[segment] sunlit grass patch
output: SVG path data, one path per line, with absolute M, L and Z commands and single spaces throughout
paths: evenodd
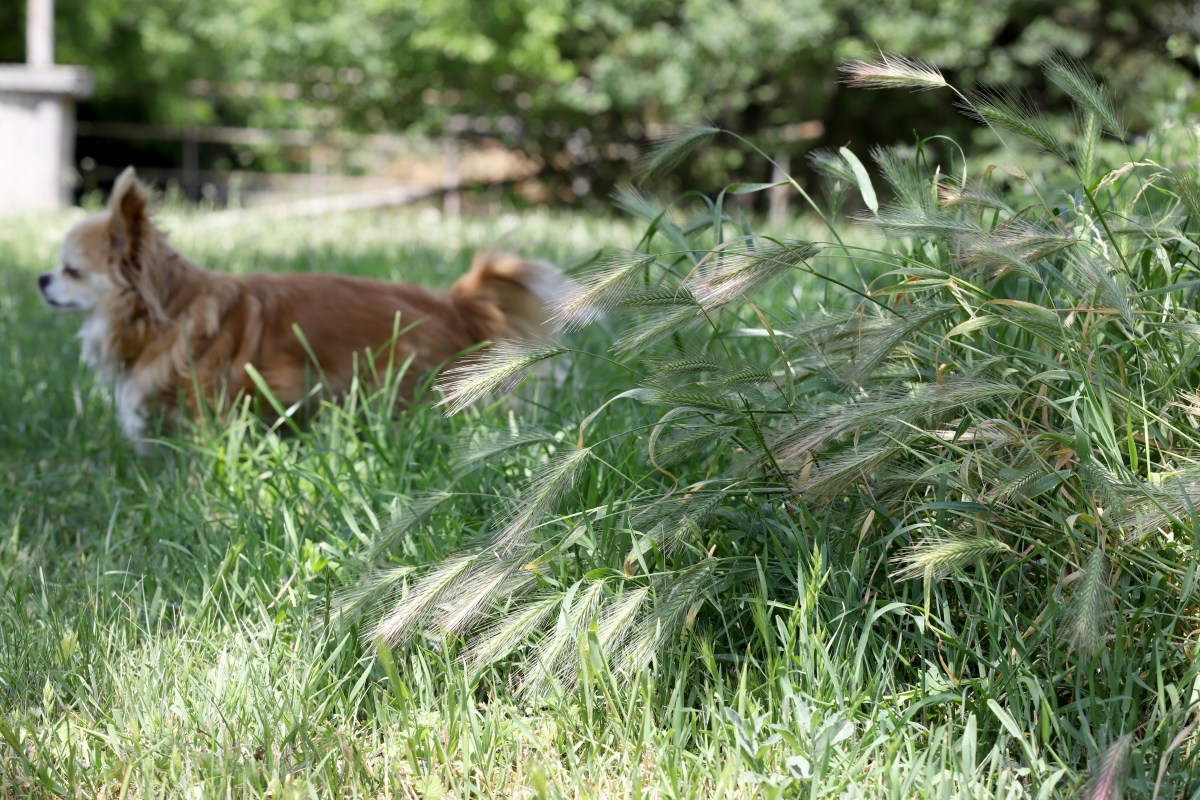
M 479 222 L 419 212 L 249 224 L 169 210 L 162 217 L 183 250 L 210 269 L 337 270 L 445 286 L 467 266 L 472 250 L 512 231 L 521 252 L 584 269 L 583 289 L 564 308 L 561 351 L 534 365 L 528 351 L 497 349 L 474 370 L 442 377 L 457 415 L 429 403 L 395 414 L 391 378 L 360 385 L 341 406 L 325 405 L 303 427 L 262 421 L 249 408 L 162 440 L 150 458 L 137 458 L 118 433 L 104 387 L 78 365 L 73 320 L 43 310 L 32 286 L 66 220 L 50 219 L 0 233 L 0 333 L 0 794 L 338 796 L 1048 797 L 1126 788 L 1128 794 L 1194 794 L 1196 511 L 1197 256 L 1188 168 L 1130 151 L 1125 165 L 1101 163 L 1120 120 L 1074 65 L 1056 61 L 1052 77 L 1080 98 L 1079 152 L 1050 176 L 1011 165 L 975 171 L 943 143 L 875 154 L 870 168 L 848 151 L 815 156 L 830 192 L 795 187 L 819 215 L 768 235 L 725 196 L 661 201 L 627 189 L 619 202 L 638 223 L 544 213 Z M 1001 136 L 1077 146 L 1009 105 L 983 109 Z M 945 80 L 922 65 L 891 60 L 872 81 Z M 708 129 L 660 151 L 656 169 L 723 135 Z M 847 198 L 868 210 L 849 224 L 837 217 Z

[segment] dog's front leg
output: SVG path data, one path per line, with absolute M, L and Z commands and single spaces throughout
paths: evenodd
M 127 378 L 118 379 L 115 389 L 115 400 L 118 422 L 123 434 L 135 444 L 135 450 L 141 454 L 148 452 L 151 444 L 146 437 L 148 427 L 144 405 L 147 398 L 135 381 Z

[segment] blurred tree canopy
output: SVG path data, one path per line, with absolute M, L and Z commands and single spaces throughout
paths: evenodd
M 776 153 L 795 156 L 820 143 L 865 145 L 912 139 L 914 130 L 953 134 L 968 127 L 948 113 L 942 99 L 849 90 L 838 84 L 838 64 L 882 50 L 927 59 L 946 71 L 958 85 L 1013 84 L 1041 103 L 1057 102 L 1041 83 L 1036 64 L 1057 51 L 1077 56 L 1103 72 L 1137 123 L 1139 98 L 1180 91 L 1197 74 L 1198 5 L 1178 0 L 1001 0 L 973 4 L 943 0 L 655 0 L 356 0 L 57 0 L 57 60 L 94 69 L 98 93 L 80 112 L 84 118 L 104 120 L 403 131 L 497 138 L 543 159 L 549 171 L 605 185 L 626 170 L 631 150 L 662 126 L 707 120 L 750 136 Z M 0 6 L 0 61 L 22 61 L 23 2 Z M 737 172 L 738 162 L 701 162 L 691 168 Z

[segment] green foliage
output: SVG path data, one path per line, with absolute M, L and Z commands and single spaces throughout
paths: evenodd
M 926 141 L 907 157 L 897 151 L 876 154 L 895 199 L 878 217 L 889 238 L 883 247 L 852 247 L 831 227 L 832 241 L 764 237 L 722 204 L 729 193 L 670 204 L 635 203 L 652 221 L 637 253 L 598 269 L 563 312 L 600 305 L 625 328 L 609 353 L 637 379 L 595 407 L 570 438 L 598 469 L 560 481 L 564 456 L 529 477 L 516 500 L 523 545 L 513 548 L 513 525 L 497 520 L 469 555 L 476 577 L 461 597 L 442 596 L 426 617 L 426 636 L 456 630 L 492 597 L 491 622 L 476 637 L 472 665 L 520 652 L 517 630 L 532 641 L 515 674 L 526 692 L 542 696 L 577 687 L 598 651 L 615 675 L 630 680 L 659 657 L 699 641 L 732 664 L 754 651 L 769 660 L 779 626 L 806 604 L 804 569 L 824 580 L 871 560 L 876 565 L 839 607 L 845 620 L 870 596 L 920 614 L 921 626 L 900 647 L 914 683 L 931 670 L 951 691 L 926 698 L 911 718 L 925 728 L 958 723 L 960 705 L 989 710 L 994 747 L 1010 736 L 1024 765 L 1054 762 L 1078 785 L 1094 763 L 1093 796 L 1116 796 L 1126 779 L 1148 783 L 1145 762 L 1169 757 L 1175 732 L 1196 709 L 1194 695 L 1145 729 L 1164 698 L 1144 677 L 1183 686 L 1197 679 L 1190 638 L 1194 623 L 1195 417 L 1196 358 L 1200 348 L 1189 300 L 1200 253 L 1189 202 L 1171 190 L 1186 173 L 1126 149 L 1123 166 L 1079 159 L 1046 118 L 1017 103 L 948 89 L 1004 142 L 1014 132 L 1064 161 L 1054 180 L 1029 183 L 1029 170 L 988 168 L 976 182 L 938 162 Z M 1068 61 L 1048 62 L 1048 78 L 1067 85 L 1096 136 L 1122 134 L 1105 94 Z M 888 59 L 854 66 L 855 81 L 874 86 L 928 77 L 928 68 Z M 794 299 L 820 281 L 836 288 L 847 311 L 815 312 Z M 603 423 L 628 399 L 648 407 L 640 423 L 620 431 Z M 837 181 L 871 182 L 843 153 L 844 170 L 827 156 L 824 171 Z M 642 314 L 643 301 L 688 297 L 680 312 Z M 1064 776 L 1044 765 L 1033 770 L 1027 789 Z M 393 616 L 424 597 L 420 585 L 396 602 Z M 529 572 L 515 593 L 500 578 Z M 799 767 L 780 787 L 804 785 Z M 488 632 L 501 632 L 503 647 L 487 647 Z M 387 617 L 373 633 L 392 634 Z M 503 626 L 515 601 L 514 628 Z M 447 380 L 451 404 L 461 392 Z
M 773 154 L 798 156 L 814 144 L 796 137 L 794 123 L 819 120 L 827 145 L 891 143 L 926 125 L 948 134 L 967 132 L 948 106 L 924 95 L 881 105 L 836 84 L 836 66 L 883 50 L 920 55 L 925 61 L 892 60 L 873 80 L 915 79 L 925 89 L 944 85 L 943 75 L 923 65 L 934 62 L 961 87 L 1015 85 L 1040 108 L 1080 99 L 1109 131 L 1124 130 L 1082 63 L 1128 78 L 1116 93 L 1137 105 L 1129 121 L 1140 131 L 1160 100 L 1183 92 L 1196 67 L 1188 4 L 1173 0 L 1105 3 L 1101 12 L 1092 0 L 999 0 L 983 5 L 879 0 L 866 9 L 856 0 L 774 0 L 749 4 L 725 0 L 642 0 L 638 2 L 514 0 L 484 4 L 422 0 L 293 3 L 280 0 L 57 0 L 58 59 L 96 70 L 97 98 L 83 108 L 84 117 L 177 124 L 220 124 L 313 129 L 393 130 L 498 138 L 529 152 L 565 178 L 613 183 L 629 171 L 627 142 L 646 143 L 671 125 L 706 121 L 751 137 Z M 744 170 L 747 180 L 767 180 L 770 165 L 729 151 L 709 151 L 690 161 L 687 173 L 711 176 Z M 0 8 L 0 61 L 21 61 L 21 2 Z M 1046 81 L 1036 65 L 1055 54 L 1059 67 Z M 269 152 L 242 153 L 266 159 Z
M 417 796 L 668 797 L 917 796 L 1008 798 L 1071 791 L 1092 771 L 1101 771 L 1108 737 L 1063 751 L 1052 745 L 1126 711 L 1108 697 L 1142 697 L 1145 668 L 1121 615 L 1110 616 L 1098 669 L 1063 692 L 1042 694 L 1044 640 L 1014 634 L 1004 588 L 974 593 L 966 617 L 926 615 L 919 582 L 885 583 L 892 547 L 869 535 L 846 557 L 842 513 L 759 514 L 704 486 L 661 498 L 671 479 L 646 469 L 651 456 L 689 481 L 714 456 L 736 466 L 744 452 L 724 444 L 744 429 L 678 413 L 654 436 L 657 414 L 633 397 L 614 401 L 585 427 L 590 462 L 558 509 L 630 507 L 629 528 L 573 514 L 529 534 L 568 554 L 533 563 L 540 584 L 460 637 L 421 636 L 398 650 L 360 645 L 361 627 L 332 625 L 338 592 L 356 590 L 359 608 L 389 610 L 437 564 L 468 552 L 502 517 L 519 486 L 577 447 L 578 422 L 630 384 L 628 371 L 603 359 L 574 360 L 561 382 L 530 380 L 495 408 L 447 419 L 427 404 L 394 414 L 387 389 L 355 392 L 346 408 L 323 407 L 299 434 L 267 429 L 249 412 L 169 440 L 151 458 L 138 458 L 121 438 L 104 384 L 77 360 L 77 319 L 50 314 L 37 299 L 35 281 L 78 212 L 0 229 L 0 361 L 0 717 L 0 796 L 343 797 Z M 285 220 L 247 215 L 237 221 L 165 210 L 160 217 L 181 248 L 209 267 L 227 270 L 338 271 L 445 286 L 467 267 L 472 247 L 492 243 L 518 222 L 529 252 L 564 263 L 604 241 L 637 246 L 636 226 L 563 213 L 438 221 L 421 212 Z M 1165 754 L 1164 797 L 1195 791 L 1194 758 L 1186 744 L 1195 676 L 1162 672 L 1160 709 L 1133 742 L 1130 779 L 1145 787 L 1144 751 Z M 646 360 L 643 372 L 726 377 L 715 389 L 747 391 L 754 365 L 672 352 Z M 727 578 L 729 547 L 701 560 L 691 554 L 716 542 L 714 531 L 747 554 L 770 542 L 762 576 L 749 558 L 726 626 L 705 598 Z M 772 299 L 787 277 L 759 291 L 761 310 L 843 308 L 850 299 L 834 284 L 807 281 Z M 853 282 L 854 270 L 832 245 L 817 256 L 827 276 Z M 1169 655 L 1169 635 L 1142 620 L 1137 642 Z M 613 336 L 595 325 L 570 340 L 598 354 Z M 1160 581 L 1140 598 L 1113 599 L 1161 611 L 1168 588 Z M 690 569 L 658 571 L 659 551 L 688 561 Z M 819 240 L 819 231 L 800 225 L 780 240 Z M 360 557 L 383 569 L 376 582 L 362 582 Z M 1170 509 L 1183 490 L 1167 485 L 1159 500 Z M 655 669 L 629 673 L 650 648 Z M 648 489 L 630 504 L 627 477 Z M 968 563 L 957 580 L 985 575 Z M 571 585 L 587 572 L 608 581 Z M 818 319 L 789 332 L 824 330 Z M 945 603 L 945 585 L 936 583 L 931 598 Z M 563 676 L 579 691 L 557 695 Z

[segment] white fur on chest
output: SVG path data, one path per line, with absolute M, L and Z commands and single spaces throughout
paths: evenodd
M 106 377 L 113 377 L 116 367 L 115 360 L 111 353 L 111 341 L 109 321 L 105 315 L 96 313 L 86 317 L 78 335 L 82 348 L 82 355 L 85 362 L 90 367 L 98 371 Z
M 83 360 L 103 378 L 114 383 L 114 400 L 119 424 L 123 433 L 135 442 L 145 436 L 147 428 L 144 406 L 148 394 L 135 373 L 127 373 L 113 353 L 110 327 L 108 318 L 101 314 L 92 314 L 86 318 L 78 336 L 81 342 Z

